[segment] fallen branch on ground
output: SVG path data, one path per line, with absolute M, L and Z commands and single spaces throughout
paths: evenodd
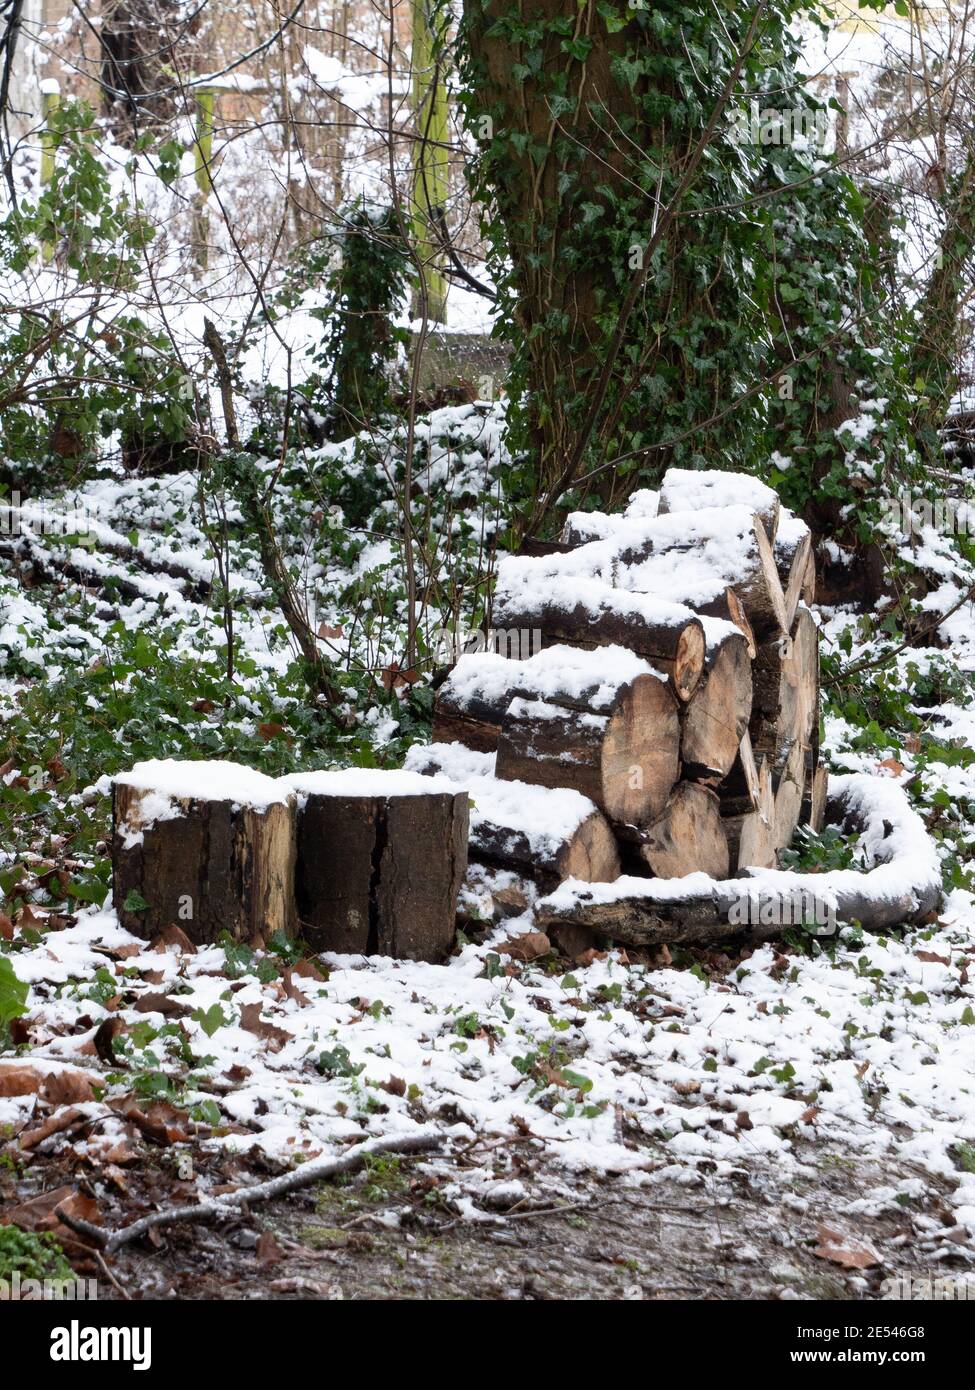
M 55 1213 L 59 1220 L 77 1234 L 83 1235 L 106 1253 L 111 1254 L 155 1228 L 183 1221 L 199 1222 L 228 1217 L 243 1205 L 249 1206 L 286 1194 L 320 1180 L 353 1173 L 363 1166 L 369 1155 L 390 1153 L 407 1154 L 431 1150 L 443 1144 L 443 1134 L 427 1130 L 413 1135 L 367 1140 L 348 1154 L 337 1159 L 323 1155 L 273 1179 L 200 1203 L 158 1211 L 110 1233 L 89 1222 L 69 1216 L 58 1207 Z

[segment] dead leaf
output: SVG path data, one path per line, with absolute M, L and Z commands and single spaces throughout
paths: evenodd
M 14 926 L 12 920 L 6 913 L 0 912 L 0 938 L 9 941 L 13 939 L 14 933 Z
M 268 1042 L 269 1050 L 275 1052 L 279 1051 L 284 1044 L 291 1041 L 292 1035 L 286 1031 L 260 1018 L 262 1006 L 259 1002 L 243 1006 L 241 1011 L 240 1026 L 246 1030 Z
M 514 960 L 526 963 L 546 955 L 550 953 L 552 949 L 550 939 L 544 932 L 532 931 L 510 939 L 500 945 L 497 949 L 500 954 L 509 956 Z
M 164 949 L 174 945 L 183 953 L 193 955 L 197 953 L 197 947 L 176 923 L 168 923 L 158 935 L 154 944 L 154 949 L 159 950 L 161 945 Z
M 52 1135 L 71 1128 L 77 1121 L 86 1118 L 83 1112 L 74 1107 L 68 1107 L 55 1112 L 33 1130 L 22 1132 L 19 1138 L 19 1145 L 22 1150 L 30 1150 Z
M 899 777 L 905 772 L 904 765 L 895 758 L 891 757 L 878 762 L 878 767 L 883 768 L 891 772 L 892 776 Z
M 915 952 L 915 957 L 920 961 L 927 963 L 938 963 L 946 966 L 950 966 L 950 958 L 944 957 L 934 952 L 919 950 Z
M 133 1005 L 134 1011 L 142 1013 L 158 1013 L 164 1016 L 184 1016 L 190 1012 L 188 1007 L 170 996 L 159 992 L 149 992 L 138 997 Z
M 324 622 L 320 623 L 317 631 L 317 635 L 320 639 L 329 640 L 339 639 L 343 637 L 344 631 L 342 626 L 331 626 Z
M 290 738 L 287 734 L 283 726 L 273 721 L 267 721 L 257 724 L 258 732 L 264 741 L 268 742 L 276 738 L 284 737 L 290 743 Z
M 818 1228 L 819 1245 L 811 1252 L 817 1257 L 834 1263 L 849 1269 L 865 1269 L 881 1263 L 881 1257 L 872 1246 L 834 1228 L 821 1224 Z
M 41 1096 L 53 1104 L 73 1104 L 94 1099 L 92 1087 L 96 1083 L 94 1078 L 83 1072 L 67 1069 L 57 1072 L 45 1073 L 32 1066 L 14 1064 L 0 1067 L 0 1097 L 9 1097 L 32 1094 Z
M 406 1094 L 407 1087 L 405 1082 L 401 1077 L 392 1076 L 386 1081 L 380 1083 L 381 1088 L 389 1094 L 402 1097 Z
M 99 1084 L 96 1078 L 86 1073 L 72 1070 L 63 1070 L 56 1072 L 50 1072 L 45 1076 L 40 1094 L 53 1105 L 76 1104 L 94 1100 L 93 1086 Z
M 686 1096 L 695 1094 L 701 1090 L 701 1083 L 695 1079 L 686 1081 L 673 1083 L 673 1088 L 679 1095 Z
M 213 713 L 216 708 L 215 702 L 207 698 L 201 698 L 194 702 L 192 706 L 193 710 L 200 713 L 207 714 Z
M 69 1185 L 39 1194 L 13 1207 L 7 1206 L 0 1215 L 0 1223 L 11 1224 L 32 1232 L 53 1232 L 67 1253 L 81 1254 L 91 1249 L 83 1236 L 77 1235 L 65 1224 L 58 1220 L 57 1210 L 65 1211 L 70 1217 L 101 1225 L 102 1217 L 96 1201 Z
M 115 1036 L 120 1032 L 124 1031 L 124 1022 L 116 1017 L 105 1020 L 96 1030 L 93 1040 L 96 1052 L 100 1059 L 108 1065 L 126 1070 L 129 1064 L 116 1057 L 113 1045 Z

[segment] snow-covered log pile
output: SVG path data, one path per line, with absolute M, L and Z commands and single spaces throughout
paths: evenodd
M 569 515 L 560 545 L 545 553 L 506 558 L 499 567 L 493 612 L 494 628 L 534 635 L 538 649 L 518 660 L 487 652 L 462 656 L 437 695 L 432 748 L 413 752 L 407 766 L 462 780 L 476 754 L 480 759 L 475 798 L 492 807 L 493 834 L 472 827 L 471 858 L 481 864 L 520 867 L 543 885 L 524 857 L 509 848 L 531 842 L 524 823 L 541 808 L 530 791 L 575 792 L 589 802 L 588 838 L 598 823 L 600 847 L 613 839 L 624 871 L 667 881 L 700 871 L 717 880 L 751 867 L 771 868 L 801 821 L 821 826 L 826 794 L 825 775 L 818 765 L 818 628 L 809 607 L 816 587 L 810 533 L 767 486 L 748 475 L 671 469 L 658 493 L 639 492 L 621 516 L 590 512 Z M 570 875 L 599 883 L 614 879 L 615 855 L 587 854 L 587 873 Z M 566 841 L 562 854 L 544 860 L 543 880 L 575 858 Z M 502 783 L 520 788 L 500 814 L 492 804 Z

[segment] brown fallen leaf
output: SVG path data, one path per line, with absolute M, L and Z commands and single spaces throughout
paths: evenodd
M 291 968 L 293 974 L 303 978 L 308 978 L 320 982 L 326 982 L 328 978 L 327 974 L 323 973 L 314 963 L 309 960 L 303 958 L 295 963 Z
M 881 1263 L 881 1257 L 870 1244 L 824 1224 L 820 1224 L 817 1231 L 819 1244 L 812 1252 L 817 1258 L 824 1259 L 848 1269 L 865 1269 Z
M 269 1050 L 276 1052 L 280 1050 L 283 1045 L 291 1040 L 291 1034 L 260 1018 L 262 1005 L 259 1002 L 243 1006 L 241 1010 L 240 1026 L 246 1030 L 268 1042 Z
M 950 958 L 942 956 L 934 952 L 922 950 L 915 951 L 915 956 L 919 961 L 927 963 L 938 963 L 946 966 L 950 965 Z
M 74 1107 L 66 1107 L 54 1113 L 32 1130 L 22 1132 L 18 1140 L 21 1150 L 29 1150 L 34 1148 L 50 1136 L 71 1128 L 75 1123 L 86 1118 L 83 1112 Z
M 53 1104 L 73 1104 L 94 1099 L 92 1087 L 96 1079 L 83 1072 L 67 1069 L 57 1072 L 45 1073 L 35 1067 L 18 1064 L 0 1066 L 0 1097 L 9 1097 L 32 1094 L 41 1096 Z
M 100 1084 L 98 1079 L 84 1072 L 66 1069 L 55 1072 L 49 1072 L 45 1077 L 39 1094 L 53 1105 L 72 1105 L 93 1100 L 95 1097 L 93 1087 Z
M 188 1127 L 190 1123 L 186 1114 L 165 1101 L 156 1101 L 143 1109 L 134 1097 L 129 1096 L 110 1101 L 111 1106 L 135 1127 L 144 1137 L 161 1146 L 188 1141 L 191 1137 Z
M 122 1020 L 118 1018 L 108 1018 L 96 1030 L 93 1040 L 96 1052 L 100 1059 L 108 1065 L 123 1069 L 128 1069 L 128 1063 L 117 1057 L 114 1051 L 114 1039 L 119 1033 L 124 1031 L 125 1026 Z
M 546 955 L 550 953 L 552 949 L 550 939 L 544 932 L 532 931 L 510 939 L 501 944 L 497 949 L 500 954 L 509 956 L 514 960 L 526 963 Z
M 284 737 L 286 741 L 290 742 L 290 738 L 282 725 L 274 721 L 268 721 L 257 724 L 258 733 L 266 743 L 276 738 Z
M 53 1232 L 68 1256 L 86 1254 L 91 1248 L 83 1236 L 75 1234 L 66 1224 L 59 1221 L 57 1211 L 64 1211 L 71 1217 L 97 1224 L 103 1223 L 97 1201 L 79 1192 L 74 1186 L 67 1185 L 37 1195 L 13 1207 L 7 1206 L 0 1214 L 0 1224 L 12 1224 L 31 1232 Z
M 0 912 L 0 939 L 11 941 L 14 935 L 14 927 L 12 919 L 5 912 Z
M 148 1013 L 158 1013 L 164 1016 L 184 1016 L 190 1012 L 188 1007 L 169 995 L 157 992 L 149 992 L 138 997 L 133 1006 L 135 1012 Z
M 607 952 L 600 951 L 595 948 L 591 947 L 576 956 L 573 962 L 581 967 L 587 967 L 596 961 L 606 960 Z
M 381 1089 L 392 1095 L 403 1097 L 406 1093 L 407 1087 L 405 1081 L 399 1077 L 394 1076 L 385 1081 L 380 1083 Z
M 686 1081 L 673 1083 L 673 1088 L 679 1095 L 686 1096 L 695 1094 L 701 1090 L 701 1083 L 694 1079 Z
M 196 946 L 176 923 L 168 923 L 157 936 L 153 944 L 153 949 L 157 952 L 165 951 L 170 947 L 175 946 L 182 952 L 188 954 L 196 954 L 197 950 Z
M 895 758 L 892 757 L 879 761 L 878 766 L 891 772 L 893 776 L 898 777 L 903 774 L 905 769 L 903 764 Z

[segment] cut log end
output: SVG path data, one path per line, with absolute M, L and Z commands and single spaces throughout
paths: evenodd
M 705 787 L 686 782 L 676 788 L 665 811 L 648 829 L 640 848 L 640 855 L 654 876 L 663 879 L 678 878 L 699 870 L 716 879 L 726 878 L 729 870 L 729 847 L 716 794 Z

